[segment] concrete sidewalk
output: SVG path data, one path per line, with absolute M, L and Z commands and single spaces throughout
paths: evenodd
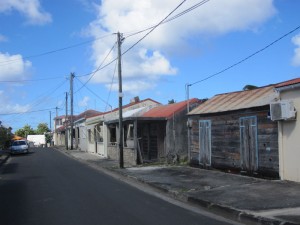
M 186 166 L 150 166 L 119 169 L 117 161 L 104 159 L 95 154 L 91 154 L 75 150 L 59 150 L 79 160 L 90 164 L 99 168 L 104 169 L 141 182 L 162 191 L 179 200 L 206 208 L 210 211 L 220 214 L 228 218 L 239 221 L 243 223 L 258 224 L 300 224 L 300 184 L 295 182 L 267 180 L 225 173 L 223 172 L 193 168 Z

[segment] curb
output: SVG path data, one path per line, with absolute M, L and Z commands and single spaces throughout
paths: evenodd
M 156 189 L 158 191 L 166 194 L 170 197 L 183 202 L 192 204 L 205 209 L 212 213 L 214 213 L 235 221 L 244 223 L 248 224 L 275 225 L 298 225 L 300 224 L 282 220 L 269 218 L 265 217 L 257 216 L 241 210 L 233 208 L 229 206 L 212 203 L 208 201 L 193 197 L 192 197 L 187 194 L 181 193 L 177 193 L 167 188 L 165 188 L 152 182 L 130 175 L 121 172 L 116 170 L 103 167 L 100 168 L 107 170 L 116 174 L 118 174 L 127 178 L 147 185 L 152 188 Z
M 296 225 L 299 223 L 294 223 L 286 221 L 269 218 L 254 215 L 231 207 L 212 203 L 209 202 L 201 199 L 199 199 L 192 197 L 188 197 L 188 202 L 193 203 L 191 204 L 196 204 L 213 212 L 216 213 L 220 214 L 227 217 L 228 218 L 235 220 L 239 222 L 252 223 L 270 225 Z
M 118 176 L 121 176 L 129 180 L 143 184 L 148 186 L 156 190 L 161 193 L 163 193 L 176 200 L 206 209 L 209 212 L 217 214 L 229 219 L 239 222 L 250 224 L 273 225 L 299 225 L 298 223 L 288 222 L 288 221 L 270 218 L 258 216 L 249 213 L 229 206 L 212 203 L 208 201 L 193 197 L 188 195 L 188 194 L 176 192 L 162 186 L 150 181 L 142 179 L 126 173 L 127 172 L 118 171 L 112 168 L 99 166 L 101 165 L 94 164 L 93 167 L 102 168 L 100 169 L 109 172 L 105 174 L 111 175 L 114 174 Z M 69 152 L 60 151 L 80 161 L 85 162 L 85 160 L 79 159 L 71 155 Z

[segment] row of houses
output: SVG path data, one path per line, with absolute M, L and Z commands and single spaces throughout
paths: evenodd
M 211 169 L 220 169 L 225 171 L 284 179 L 300 182 L 300 165 L 298 161 L 300 157 L 300 142 L 297 138 L 300 134 L 300 124 L 296 116 L 296 109 L 300 109 L 300 78 L 251 90 L 234 92 L 217 95 L 206 101 L 195 99 L 167 105 L 163 105 L 151 99 L 140 100 L 136 97 L 127 105 L 123 106 L 123 143 L 125 165 L 135 165 L 155 161 L 173 163 L 184 161 L 194 166 Z M 69 135 L 67 123 L 59 122 L 65 118 L 61 117 L 55 118 L 56 128 L 54 141 L 56 145 L 64 145 L 67 134 L 68 146 L 73 139 L 75 147 L 83 151 L 96 154 L 113 159 L 119 159 L 119 136 L 118 109 L 103 113 L 94 111 L 88 111 L 76 117 L 74 122 L 75 136 L 71 139 Z

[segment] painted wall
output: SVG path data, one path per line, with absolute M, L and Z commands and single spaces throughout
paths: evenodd
M 293 100 L 295 108 L 297 111 L 298 116 L 297 120 L 291 121 L 281 121 L 278 123 L 279 133 L 279 142 L 280 164 L 280 175 L 281 179 L 293 181 L 300 182 L 300 161 L 299 163 L 300 157 L 300 121 L 299 117 L 300 109 L 300 88 L 289 89 L 291 90 L 281 91 L 280 96 L 281 100 Z

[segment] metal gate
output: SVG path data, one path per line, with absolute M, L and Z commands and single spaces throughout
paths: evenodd
M 241 169 L 251 174 L 254 172 L 258 169 L 258 153 L 257 132 L 257 120 L 256 116 L 252 116 L 250 117 L 241 117 L 240 120 L 240 141 L 241 145 L 240 149 L 241 157 Z
M 200 164 L 204 166 L 211 166 L 211 121 L 209 120 L 199 120 L 199 164 Z

